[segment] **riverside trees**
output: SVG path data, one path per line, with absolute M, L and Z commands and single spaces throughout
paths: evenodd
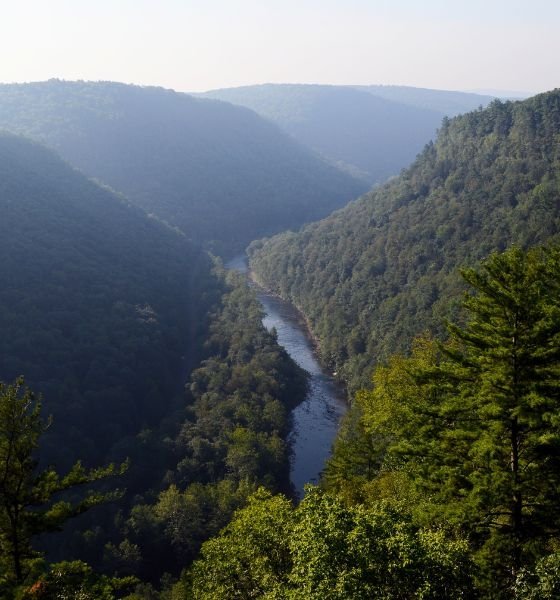
M 467 269 L 462 274 L 473 290 L 464 299 L 465 314 L 459 324 L 449 324 L 450 339 L 443 345 L 427 337 L 417 339 L 411 357 L 396 356 L 375 372 L 373 389 L 359 393 L 326 475 L 327 494 L 312 489 L 293 512 L 284 500 L 254 496 L 249 507 L 239 512 L 221 536 L 203 546 L 202 557 L 181 585 L 192 586 L 196 598 L 255 597 L 404 598 L 553 598 L 560 586 L 557 567 L 560 515 L 560 249 L 550 248 L 525 251 L 515 247 L 501 254 L 492 254 L 479 269 Z

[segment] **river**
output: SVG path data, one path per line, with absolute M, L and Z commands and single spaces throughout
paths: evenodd
M 255 286 L 258 298 L 265 312 L 263 323 L 268 330 L 276 328 L 279 344 L 284 347 L 293 360 L 310 374 L 309 390 L 305 400 L 292 411 L 292 429 L 289 440 L 293 449 L 290 476 L 293 485 L 300 498 L 303 494 L 303 488 L 306 483 L 317 483 L 330 451 L 338 429 L 340 420 L 347 408 L 343 389 L 321 367 L 300 315 L 291 304 Z M 247 273 L 247 261 L 245 255 L 240 255 L 226 263 L 227 268 Z

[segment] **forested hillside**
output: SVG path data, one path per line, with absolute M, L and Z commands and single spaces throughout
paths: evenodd
M 457 322 L 448 324 L 450 339 L 444 344 L 426 335 L 418 337 L 409 356 L 395 355 L 375 370 L 372 387 L 356 394 L 320 488 L 308 488 L 301 504 L 294 508 L 285 498 L 258 491 L 217 537 L 203 544 L 201 556 L 173 589 L 180 599 L 259 598 L 352 600 L 357 599 L 415 599 L 556 600 L 560 595 L 559 563 L 560 500 L 559 463 L 560 428 L 558 417 L 560 378 L 560 246 L 549 245 L 524 251 L 514 245 L 503 253 L 493 253 L 474 268 L 461 271 L 468 288 Z
M 321 218 L 366 191 L 367 185 L 331 166 L 271 124 L 247 109 L 224 103 L 197 98 L 160 88 L 144 88 L 113 83 L 67 82 L 52 80 L 42 83 L 0 86 L 0 127 L 31 137 L 53 148 L 73 165 L 127 196 L 134 203 L 183 230 L 188 237 L 219 253 L 239 252 L 253 239 Z
M 211 311 L 209 332 L 204 349 L 205 358 L 193 372 L 186 387 L 185 410 L 174 415 L 176 426 L 168 436 L 151 444 L 159 453 L 146 459 L 160 467 L 160 480 L 129 501 L 125 515 L 117 513 L 104 524 L 105 531 L 99 532 L 99 520 L 89 522 L 86 532 L 75 534 L 73 552 L 108 572 L 131 573 L 156 584 L 164 572 L 176 576 L 196 558 L 201 544 L 227 524 L 235 510 L 245 504 L 249 495 L 261 485 L 274 492 L 291 493 L 289 478 L 289 447 L 286 441 L 290 426 L 289 411 L 305 398 L 307 376 L 278 345 L 274 335 L 266 331 L 262 324 L 262 308 L 242 276 L 218 270 L 217 274 L 223 286 L 222 295 L 216 299 Z M 110 540 L 109 552 L 103 550 L 102 541 Z
M 247 107 L 276 123 L 295 138 L 370 183 L 380 183 L 409 165 L 428 142 L 434 138 L 444 116 L 453 116 L 489 103 L 492 98 L 470 94 L 392 86 L 344 86 L 268 84 L 208 91 L 203 96 L 223 100 Z
M 51 560 L 80 559 L 109 574 L 137 574 L 147 581 L 157 581 L 164 572 L 177 574 L 194 559 L 201 543 L 220 529 L 258 485 L 289 494 L 289 412 L 306 394 L 306 375 L 278 345 L 275 336 L 263 328 L 260 306 L 242 276 L 227 274 L 181 234 L 83 176 L 48 149 L 11 134 L 0 135 L 0 281 L 0 382 L 0 409 L 4 418 L 0 432 L 0 463 L 5 474 L 0 487 L 0 597 L 13 597 L 15 588 L 43 576 L 41 586 L 64 585 L 44 573 L 47 565 L 35 560 L 39 549 Z M 119 469 L 99 467 L 109 461 L 129 462 L 119 479 L 102 484 L 84 506 L 99 504 L 101 490 L 115 501 L 69 523 L 62 534 L 38 537 L 84 509 L 72 494 L 61 495 L 61 491 L 118 473 Z M 59 567 L 70 577 L 69 586 L 98 580 L 82 562 Z M 26 391 L 14 412 L 14 399 L 23 384 L 7 385 L 23 374 L 31 390 L 42 395 L 42 415 L 36 412 L 36 403 Z M 100 469 L 87 472 L 75 466 L 68 476 L 58 476 L 77 462 Z M 12 504 L 18 509 L 17 539 L 11 528 Z M 23 454 L 12 457 L 14 439 Z M 46 470 L 38 476 L 36 458 Z M 26 475 L 16 487 L 23 467 Z
M 557 236 L 560 225 L 560 92 L 555 91 L 520 102 L 493 102 L 488 108 L 445 121 L 435 143 L 428 145 L 409 169 L 399 177 L 324 220 L 308 226 L 298 233 L 287 233 L 255 243 L 250 248 L 251 265 L 259 281 L 294 302 L 304 312 L 320 342 L 322 358 L 354 389 L 368 382 L 371 365 L 395 352 L 408 349 L 415 334 L 428 330 L 442 333 L 442 317 L 451 313 L 463 289 L 457 268 L 472 263 L 515 242 L 524 248 Z
M 9 381 L 22 374 L 36 391 L 45 394 L 44 411 L 55 419 L 45 438 L 43 458 L 65 466 L 79 456 L 89 462 L 104 459 L 143 428 L 156 425 L 182 393 L 181 380 L 200 357 L 199 340 L 209 303 L 205 296 L 217 286 L 210 272 L 210 260 L 180 235 L 63 163 L 53 152 L 20 138 L 6 134 L 0 136 L 0 281 L 0 380 Z

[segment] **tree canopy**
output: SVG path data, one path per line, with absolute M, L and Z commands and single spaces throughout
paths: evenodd
M 185 596 L 203 600 L 216 600 L 226 598 L 308 599 L 349 600 L 359 598 L 399 599 L 406 598 L 468 598 L 470 586 L 469 562 L 466 543 L 448 539 L 443 530 L 421 529 L 413 525 L 406 512 L 381 503 L 370 506 L 345 506 L 338 498 L 309 487 L 302 502 L 294 510 L 286 499 L 259 491 L 251 498 L 247 507 L 239 511 L 220 535 L 203 546 L 200 560 L 195 563 L 178 588 Z
M 411 357 L 395 357 L 375 370 L 372 389 L 358 393 L 352 435 L 368 438 L 369 446 L 356 446 L 341 439 L 327 470 L 326 484 L 354 501 L 374 498 L 404 501 L 414 511 L 419 523 L 455 523 L 469 540 L 479 568 L 478 579 L 482 590 L 494 590 L 495 597 L 509 597 L 522 568 L 531 568 L 555 549 L 560 531 L 560 464 L 560 394 L 560 249 L 538 248 L 525 252 L 515 246 L 503 253 L 491 255 L 479 269 L 465 269 L 462 275 L 472 287 L 463 304 L 466 315 L 464 324 L 449 324 L 450 340 L 442 345 L 425 338 L 416 341 Z M 358 467 L 364 463 L 364 455 L 376 461 L 376 468 L 368 473 Z M 357 465 L 356 474 L 343 475 L 345 461 Z M 350 495 L 348 488 L 359 484 L 361 490 Z
M 320 344 L 322 360 L 348 384 L 352 392 L 368 384 L 372 366 L 396 352 L 408 352 L 413 338 L 427 329 L 436 335 L 444 335 L 443 317 L 455 314 L 464 286 L 459 276 L 459 268 L 474 264 L 496 250 L 503 250 L 514 242 L 523 248 L 551 240 L 560 232 L 560 206 L 558 199 L 560 164 L 558 137 L 560 130 L 560 91 L 555 91 L 520 102 L 493 102 L 488 108 L 444 121 L 438 136 L 401 175 L 325 219 L 303 228 L 299 233 L 289 232 L 253 243 L 249 250 L 251 267 L 259 281 L 303 310 Z

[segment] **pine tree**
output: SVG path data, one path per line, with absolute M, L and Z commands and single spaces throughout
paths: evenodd
M 464 279 L 473 287 L 464 302 L 466 314 L 461 325 L 449 323 L 450 340 L 439 348 L 427 339 L 417 340 L 411 358 L 394 357 L 386 367 L 378 367 L 374 376 L 374 389 L 358 396 L 365 429 L 384 453 L 383 464 L 369 489 L 376 493 L 387 489 L 386 481 L 397 482 L 416 506 L 417 517 L 429 523 L 436 518 L 460 526 L 473 543 L 481 570 L 481 585 L 492 587 L 496 598 L 502 588 L 506 596 L 522 566 L 531 568 L 535 561 L 553 550 L 560 532 L 560 250 L 551 248 L 523 251 L 515 247 L 503 253 L 491 255 L 480 268 L 463 270 Z
M 93 506 L 118 496 L 118 492 L 103 493 L 94 491 L 87 492 L 79 502 L 72 503 L 59 495 L 74 487 L 91 483 L 124 470 L 126 465 L 117 468 L 113 465 L 93 470 L 85 469 L 78 461 L 65 476 L 61 476 L 51 467 L 39 471 L 37 456 L 40 436 L 48 425 L 43 422 L 40 415 L 41 404 L 20 378 L 12 384 L 7 385 L 0 382 L 0 593 L 23 583 L 32 571 L 34 560 L 40 555 L 32 548 L 32 540 L 37 535 L 58 530 L 67 519 L 79 515 Z
M 449 329 L 459 348 L 447 352 L 448 359 L 440 368 L 441 375 L 457 383 L 454 406 L 465 412 L 451 427 L 456 432 L 466 432 L 473 440 L 468 452 L 466 497 L 472 511 L 482 515 L 482 523 L 492 532 L 488 542 L 492 554 L 503 553 L 499 560 L 514 576 L 522 564 L 546 549 L 546 544 L 560 529 L 560 254 L 557 249 L 534 249 L 526 252 L 514 247 L 504 253 L 491 255 L 479 270 L 467 269 L 462 275 L 475 291 L 464 300 L 470 318 L 465 326 L 450 325 Z

